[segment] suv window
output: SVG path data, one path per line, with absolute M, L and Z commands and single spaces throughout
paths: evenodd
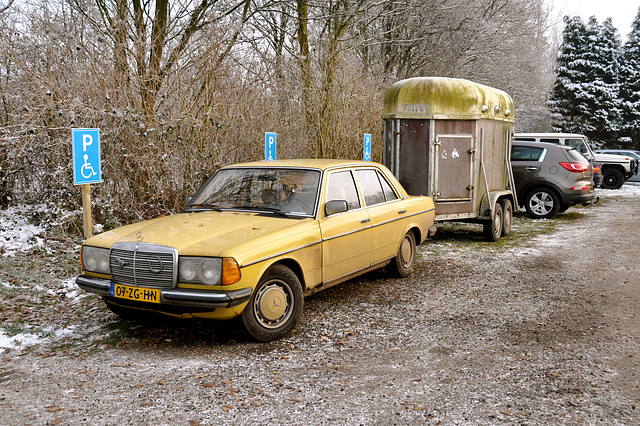
M 584 162 L 585 160 L 584 156 L 579 153 L 576 149 L 569 149 L 571 150 L 567 150 L 567 153 L 572 160 L 579 162 Z
M 551 143 L 560 144 L 560 139 L 556 138 L 541 138 L 540 141 L 541 142 Z
M 332 173 L 328 176 L 327 191 L 327 201 L 336 200 L 343 200 L 347 201 L 349 211 L 360 207 L 360 203 L 354 180 L 350 171 L 341 171 Z
M 588 156 L 588 151 L 585 145 L 585 143 L 583 139 L 566 139 L 565 142 L 565 146 L 570 146 L 576 148 L 582 155 L 587 154 Z
M 511 161 L 540 161 L 544 151 L 544 149 L 542 148 L 523 146 L 513 146 L 511 153 Z

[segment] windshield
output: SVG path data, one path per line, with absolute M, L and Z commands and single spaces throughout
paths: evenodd
M 186 210 L 228 209 L 233 210 L 247 210 L 269 212 L 275 214 L 298 216 L 310 216 L 314 215 L 320 177 L 320 172 L 315 170 L 277 168 L 233 168 L 219 170 L 205 185 L 191 201 Z

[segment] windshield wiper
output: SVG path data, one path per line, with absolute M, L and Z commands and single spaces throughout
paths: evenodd
M 203 203 L 205 204 L 194 204 L 189 206 L 187 210 L 201 210 L 199 209 L 208 210 L 212 210 L 220 212 L 222 211 L 222 208 L 216 205 Z
M 283 217 L 289 217 L 288 213 L 284 212 L 277 208 L 262 206 L 235 206 L 231 208 L 242 210 L 246 210 L 261 211 L 275 214 L 276 215 Z

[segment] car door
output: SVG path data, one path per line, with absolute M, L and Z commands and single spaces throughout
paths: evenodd
M 546 151 L 544 148 L 513 144 L 511 154 L 511 162 L 514 179 L 516 187 L 516 192 L 520 195 L 524 196 L 526 194 L 521 194 L 523 188 L 530 183 L 536 180 Z
M 371 254 L 371 221 L 365 208 L 363 208 L 351 170 L 329 171 L 326 177 L 326 185 L 323 206 L 319 221 L 323 244 L 322 252 L 323 282 L 331 281 L 350 274 L 355 271 L 363 269 L 370 265 Z M 343 200 L 347 202 L 348 210 L 328 216 L 324 215 L 324 205 L 331 200 Z
M 377 169 L 355 169 L 357 181 L 368 213 L 371 220 L 372 232 L 371 265 L 380 262 L 394 256 L 397 252 L 399 243 L 402 236 L 403 218 L 407 212 L 402 201 L 387 180 Z

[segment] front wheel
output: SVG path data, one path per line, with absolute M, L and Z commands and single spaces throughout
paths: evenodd
M 494 213 L 492 219 L 483 223 L 483 231 L 485 240 L 492 242 L 498 241 L 502 235 L 504 219 L 502 206 L 497 202 L 494 207 Z
M 545 189 L 538 189 L 529 192 L 525 199 L 525 209 L 530 217 L 536 219 L 545 219 L 553 217 L 559 210 L 560 206 L 560 201 L 558 195 L 553 191 Z
M 290 269 L 283 265 L 276 264 L 270 267 L 265 273 L 254 290 L 249 302 L 242 314 L 242 321 L 249 334 L 258 341 L 267 342 L 279 339 L 289 333 L 297 324 L 303 308 L 303 293 L 299 279 Z
M 405 234 L 400 243 L 399 249 L 395 257 L 391 263 L 392 272 L 397 276 L 402 277 L 407 277 L 412 272 L 415 260 L 416 252 L 416 241 L 413 232 L 410 231 Z
M 604 172 L 604 176 L 602 186 L 608 189 L 617 189 L 621 188 L 624 182 L 624 178 L 623 173 L 616 169 L 609 169 Z

